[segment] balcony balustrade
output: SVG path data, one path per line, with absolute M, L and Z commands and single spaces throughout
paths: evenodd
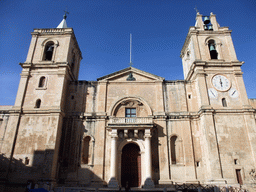
M 153 124 L 153 119 L 150 117 L 113 117 L 115 118 L 110 118 L 110 120 L 109 124 Z

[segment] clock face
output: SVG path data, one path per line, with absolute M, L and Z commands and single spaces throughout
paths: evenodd
M 225 76 L 221 75 L 215 75 L 212 79 L 212 83 L 215 88 L 220 91 L 226 91 L 230 88 L 230 84 L 231 85 L 229 81 Z
M 211 88 L 209 89 L 208 90 L 208 94 L 210 98 L 217 98 L 218 96 L 218 94 L 216 90 L 212 88 Z
M 229 96 L 232 98 L 237 98 L 239 95 L 238 91 L 234 88 L 231 88 L 229 91 Z

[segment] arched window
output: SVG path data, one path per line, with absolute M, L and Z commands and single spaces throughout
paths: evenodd
M 54 43 L 51 41 L 47 43 L 45 47 L 44 54 L 44 59 L 43 60 L 47 61 L 51 61 L 52 59 L 54 48 Z
M 88 164 L 89 160 L 89 156 L 90 140 L 91 140 L 90 136 L 86 136 L 83 140 L 82 153 L 82 164 Z
M 39 99 L 36 101 L 35 108 L 40 108 L 41 104 L 41 100 Z
M 177 162 L 176 158 L 177 158 L 176 152 L 177 154 L 176 144 L 177 136 L 172 136 L 171 139 L 171 160 L 172 164 L 176 164 Z
M 208 43 L 209 50 L 211 59 L 218 59 L 218 54 L 216 50 L 216 45 L 214 40 L 209 40 Z
M 222 98 L 222 105 L 223 107 L 227 107 L 227 103 L 225 98 Z
M 44 87 L 45 86 L 45 82 L 46 78 L 43 76 L 42 76 L 39 81 L 39 83 L 38 87 Z

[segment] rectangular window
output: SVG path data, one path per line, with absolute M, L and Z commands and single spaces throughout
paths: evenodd
M 136 117 L 136 108 L 126 108 L 125 111 L 125 117 Z

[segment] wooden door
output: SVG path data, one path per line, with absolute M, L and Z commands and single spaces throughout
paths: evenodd
M 141 155 L 139 154 L 137 158 L 138 166 L 138 186 L 141 186 Z
M 140 186 L 141 178 L 141 165 L 140 150 L 138 146 L 135 144 L 131 143 L 126 145 L 125 145 L 122 151 L 121 177 L 121 183 L 122 187 L 125 187 L 126 186 L 126 182 L 128 182 L 129 186 L 132 187 L 136 187 Z
M 237 181 L 240 185 L 244 185 L 243 184 L 241 173 L 241 169 L 236 169 L 236 173 Z

